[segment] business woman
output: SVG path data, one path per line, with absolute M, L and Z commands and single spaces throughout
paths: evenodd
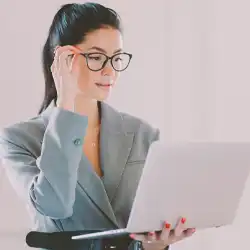
M 148 150 L 152 142 L 159 139 L 159 131 L 140 119 L 117 111 L 104 102 L 117 82 L 120 72 L 127 68 L 132 58 L 131 54 L 123 51 L 122 32 L 120 19 L 117 13 L 113 10 L 96 3 L 86 3 L 84 4 L 66 4 L 57 12 L 50 27 L 48 37 L 43 49 L 43 66 L 45 81 L 45 96 L 39 114 L 30 120 L 18 123 L 3 129 L 0 138 L 0 148 L 1 158 L 8 177 L 16 191 L 23 199 L 27 206 L 34 223 L 34 230 L 46 232 L 71 231 L 89 229 L 111 229 L 125 227 L 127 222 L 132 204 Z M 150 232 L 146 235 L 136 234 L 130 235 L 133 243 L 141 242 L 144 250 L 158 250 L 167 249 L 169 245 L 192 235 L 195 230 L 185 228 L 185 218 L 181 218 L 177 225 L 171 225 L 166 222 L 161 233 Z M 94 249 L 101 249 L 96 242 Z M 134 244 L 132 249 L 137 249 L 138 244 Z M 82 246 L 81 250 L 90 249 Z M 163 183 L 168 189 L 167 183 Z

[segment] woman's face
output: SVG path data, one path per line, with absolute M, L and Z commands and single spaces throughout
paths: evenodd
M 84 42 L 80 43 L 75 46 L 87 55 L 85 56 L 81 55 L 77 55 L 74 63 L 78 66 L 76 67 L 79 83 L 79 88 L 84 94 L 93 99 L 100 101 L 107 99 L 118 78 L 120 73 L 115 70 L 112 66 L 110 59 L 103 68 L 101 68 L 106 59 L 105 55 L 110 57 L 119 53 L 122 52 L 123 45 L 122 36 L 119 30 L 108 28 L 102 28 L 89 33 L 85 37 Z M 122 58 L 118 54 L 112 61 L 115 67 L 119 68 Z M 93 70 L 99 70 L 97 71 L 91 71 Z

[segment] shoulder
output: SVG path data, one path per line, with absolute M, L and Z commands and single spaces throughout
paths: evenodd
M 38 116 L 31 118 L 28 120 L 19 122 L 5 127 L 0 130 L 0 156 L 2 156 L 3 157 L 5 153 L 15 148 L 24 149 L 30 152 L 35 152 L 33 151 L 39 150 L 39 146 L 41 143 L 45 130 L 45 129 L 41 116 Z
M 158 128 L 151 125 L 150 123 L 143 119 L 124 112 L 120 112 L 120 116 L 121 115 L 123 119 L 124 127 L 128 129 L 128 130 L 132 130 L 137 138 L 142 140 L 146 142 L 151 142 L 155 140 L 158 140 L 160 136 L 160 132 Z
M 133 133 L 133 142 L 128 162 L 136 162 L 143 161 L 146 159 L 148 151 L 152 143 L 160 139 L 160 133 L 159 129 L 153 126 L 148 122 L 141 118 L 125 113 L 119 112 L 122 117 L 123 123 L 123 127 L 128 131 L 132 133 Z
M 117 131 L 121 132 L 122 131 L 129 134 L 130 133 L 134 134 L 136 138 L 140 138 L 146 141 L 151 141 L 149 140 L 157 139 L 159 135 L 159 129 L 154 127 L 150 123 L 145 120 L 141 118 L 125 112 L 123 112 L 113 107 L 106 103 L 102 103 L 102 115 L 105 129 L 107 129 L 111 131 Z

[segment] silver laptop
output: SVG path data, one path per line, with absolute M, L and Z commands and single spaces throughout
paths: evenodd
M 190 228 L 208 228 L 231 224 L 233 223 L 250 169 L 250 143 L 224 142 L 226 143 L 212 142 L 190 142 L 168 143 L 160 141 L 156 141 L 150 147 L 141 178 L 139 184 L 126 228 L 75 236 L 71 239 L 82 239 L 112 237 L 123 234 L 148 232 L 161 230 L 166 220 L 174 227 L 181 215 L 187 218 L 186 226 Z

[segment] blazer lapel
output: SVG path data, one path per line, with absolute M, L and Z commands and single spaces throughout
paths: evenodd
M 102 103 L 102 117 L 101 136 L 100 140 L 101 150 L 100 152 L 101 166 L 104 173 L 103 182 L 108 196 L 111 204 L 115 196 L 116 191 L 119 186 L 125 166 L 131 150 L 134 136 L 134 132 L 126 130 L 124 126 L 123 118 L 118 111 L 115 110 L 105 103 Z
M 89 197 L 104 214 L 118 227 L 119 227 L 111 204 L 122 177 L 122 174 L 126 164 L 133 142 L 134 133 L 126 132 L 124 126 L 122 118 L 119 112 L 118 112 L 105 103 L 101 103 L 101 121 L 100 144 L 100 159 L 101 167 L 104 173 L 103 178 L 100 178 L 95 172 L 87 158 L 83 155 L 79 170 L 78 182 Z
M 109 199 L 105 190 L 105 188 L 100 177 L 96 174 L 87 158 L 83 155 L 78 171 L 78 183 L 81 187 L 83 190 L 92 201 L 106 216 L 111 222 L 117 226 L 118 226 L 113 210 L 110 204 Z

